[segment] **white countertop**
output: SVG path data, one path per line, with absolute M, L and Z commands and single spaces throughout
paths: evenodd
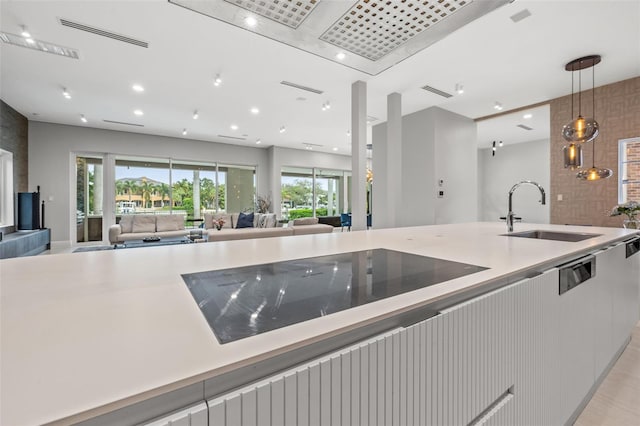
M 544 229 L 603 234 L 577 243 L 504 237 L 505 223 L 471 223 L 235 241 L 41 256 L 0 261 L 0 351 L 0 425 L 38 424 L 55 421 L 68 422 L 80 421 L 208 378 L 408 309 L 471 287 L 622 239 L 634 233 L 625 229 L 524 224 L 517 223 L 514 230 Z M 483 266 L 490 269 L 429 287 L 223 345 L 219 344 L 181 278 L 181 274 L 360 250 L 385 248 Z

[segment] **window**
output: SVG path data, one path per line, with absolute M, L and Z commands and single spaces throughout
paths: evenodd
M 321 216 L 337 216 L 349 210 L 350 193 L 346 184 L 350 182 L 351 173 L 339 170 L 312 168 L 283 167 L 281 173 L 281 193 L 282 207 L 281 216 L 285 219 L 294 219 L 302 217 Z
M 11 152 L 0 149 L 0 226 L 10 226 L 14 224 L 14 209 L 13 170 L 13 155 Z
M 626 139 L 619 141 L 619 181 L 618 202 L 623 203 L 630 201 L 640 201 L 640 137 L 636 138 Z

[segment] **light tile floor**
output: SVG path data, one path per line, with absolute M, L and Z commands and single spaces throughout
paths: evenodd
M 598 389 L 575 423 L 576 426 L 640 426 L 640 323 L 638 323 L 633 331 L 631 340 L 627 347 Z

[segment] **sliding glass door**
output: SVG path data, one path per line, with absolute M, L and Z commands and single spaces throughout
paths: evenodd
M 75 214 L 76 222 L 76 242 L 98 241 L 102 241 L 102 224 L 104 203 L 103 196 L 103 166 L 101 157 L 79 156 L 76 159 L 76 210 Z

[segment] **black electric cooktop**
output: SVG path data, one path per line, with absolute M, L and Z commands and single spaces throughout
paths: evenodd
M 369 250 L 308 258 L 258 265 L 182 275 L 187 286 L 220 343 L 226 343 L 404 293 L 488 269 L 484 267 L 384 249 Z

